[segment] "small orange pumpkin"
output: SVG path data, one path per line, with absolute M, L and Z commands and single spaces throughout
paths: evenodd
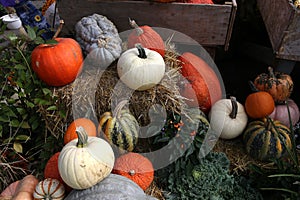
M 116 174 L 121 175 L 130 179 L 139 185 L 144 191 L 150 186 L 153 181 L 154 177 L 154 169 L 152 164 L 150 160 L 139 153 L 130 152 L 125 154 L 124 154 L 117 158 L 112 173 Z
M 272 96 L 275 102 L 278 103 L 282 103 L 287 100 L 290 96 L 293 90 L 293 81 L 290 75 L 286 74 L 285 73 L 276 71 L 274 72 L 272 67 L 268 67 L 268 69 L 269 73 L 263 73 L 257 76 L 253 82 L 257 89 L 263 91 L 269 92 Z
M 151 27 L 147 25 L 142 26 L 138 26 L 136 22 L 135 21 L 130 19 L 129 23 L 134 29 L 129 35 L 127 41 L 128 39 L 128 49 L 131 48 L 135 48 L 135 44 L 140 44 L 145 48 L 153 50 L 157 52 L 163 57 L 164 57 L 165 53 L 165 44 L 163 40 L 159 34 Z
M 81 70 L 83 62 L 83 56 L 81 48 L 78 42 L 71 38 L 56 38 L 57 44 L 41 44 L 34 48 L 31 54 L 31 66 L 33 70 L 37 75 L 40 79 L 50 86 L 63 86 L 68 84 L 74 81 Z
M 89 137 L 90 136 L 96 136 L 97 134 L 96 126 L 95 126 L 94 122 L 87 118 L 83 117 L 84 118 L 79 118 L 74 120 L 68 127 L 64 135 L 64 145 L 71 141 L 72 140 L 77 138 L 76 128 L 80 126 L 82 126 L 86 131 Z
M 272 97 L 268 92 L 262 91 L 259 91 L 252 93 L 247 96 L 245 102 L 245 106 L 246 112 L 248 115 L 250 117 L 254 119 L 264 118 L 272 113 L 275 107 L 275 103 Z

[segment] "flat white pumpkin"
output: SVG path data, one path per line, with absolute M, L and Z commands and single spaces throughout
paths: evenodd
M 246 126 L 248 121 L 248 117 L 245 111 L 244 107 L 241 103 L 237 102 L 235 97 L 231 97 L 230 99 L 223 99 L 219 100 L 212 106 L 210 111 L 209 114 L 209 118 L 211 129 L 221 133 L 220 138 L 225 139 L 232 139 L 237 137 L 242 133 Z
M 114 153 L 111 147 L 108 142 L 103 139 L 96 137 L 91 137 L 87 135 L 83 127 L 78 127 L 76 131 L 78 135 L 78 139 L 74 139 L 64 146 L 59 156 L 58 160 L 58 164 L 59 172 L 64 182 L 72 188 L 81 190 L 82 189 L 86 189 L 98 183 L 108 176 L 111 172 L 113 168 L 115 159 Z
M 138 47 L 129 49 L 122 53 L 117 63 L 117 69 L 118 75 L 122 82 L 132 89 L 141 91 L 149 89 L 157 85 L 161 81 L 164 76 L 165 72 L 165 63 L 163 58 L 158 52 L 145 48 L 144 48 L 139 45 L 136 46 Z

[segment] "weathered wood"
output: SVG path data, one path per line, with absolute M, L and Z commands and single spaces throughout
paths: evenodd
M 300 61 L 300 10 L 295 7 L 289 0 L 257 0 L 257 4 L 261 14 L 267 30 L 270 40 L 272 47 L 277 58 L 298 61 Z
M 108 0 L 88 0 L 84 1 L 74 0 L 65 0 L 60 2 L 59 7 L 60 16 L 65 22 L 65 26 L 62 34 L 66 34 L 69 35 L 74 33 L 74 26 L 82 17 L 97 13 L 105 16 L 112 21 L 120 32 L 131 30 L 128 21 L 129 18 L 133 19 L 140 25 L 144 25 L 146 24 L 152 27 L 164 28 L 170 30 L 165 32 L 165 37 L 169 37 L 171 32 L 177 31 L 190 37 L 191 40 L 184 39 L 175 33 L 172 38 L 174 42 L 178 42 L 194 44 L 197 42 L 204 46 L 210 46 L 223 45 L 226 50 L 228 47 L 232 31 L 232 26 L 234 21 L 236 9 L 236 1 L 234 0 L 222 5 L 215 4 L 211 5 L 205 4 L 168 3 L 164 3 L 145 1 Z

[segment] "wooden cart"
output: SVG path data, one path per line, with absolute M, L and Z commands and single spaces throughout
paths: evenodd
M 76 0 L 65 0 L 59 2 L 59 12 L 61 17 L 65 22 L 65 26 L 62 33 L 68 35 L 72 35 L 74 32 L 74 26 L 81 18 L 95 13 L 103 15 L 112 21 L 120 32 L 126 31 L 131 29 L 128 22 L 129 18 L 133 19 L 140 25 L 144 25 L 146 24 L 152 27 L 159 27 L 174 30 L 189 36 L 193 41 L 185 40 L 180 40 L 180 37 L 174 37 L 172 41 L 185 44 L 192 44 L 196 41 L 209 51 L 208 52 L 214 56 L 215 48 L 217 46 L 223 46 L 226 51 L 229 46 L 229 42 L 231 37 L 233 25 L 236 13 L 237 5 L 235 0 L 231 0 L 222 5 L 216 4 L 199 4 L 173 3 L 164 3 L 149 1 L 141 1 L 137 0 L 133 1 L 119 0 L 88 0 L 84 1 Z

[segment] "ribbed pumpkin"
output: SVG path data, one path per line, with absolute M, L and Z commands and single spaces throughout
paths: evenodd
M 40 79 L 50 86 L 63 86 L 68 84 L 74 81 L 80 72 L 82 68 L 83 60 L 83 56 L 81 48 L 78 42 L 71 38 L 56 38 L 57 44 L 41 44 L 34 48 L 31 54 L 31 66 L 33 70 L 37 75 Z
M 222 91 L 220 81 L 214 70 L 201 58 L 195 54 L 188 52 L 184 52 L 179 58 L 182 67 L 181 70 L 182 75 L 188 80 L 185 84 L 181 86 L 181 95 L 188 98 L 187 104 L 192 107 L 199 107 L 203 112 L 208 113 L 212 105 L 217 101 L 222 98 Z
M 76 130 L 78 138 L 71 141 L 64 146 L 61 151 L 58 160 L 58 166 L 59 172 L 64 182 L 69 186 L 74 189 L 80 190 L 89 188 L 105 179 L 112 171 L 115 160 L 114 152 L 110 145 L 104 139 L 97 137 L 88 136 L 84 128 L 80 126 Z
M 85 55 L 87 55 L 85 61 L 87 61 L 94 66 L 104 69 L 108 67 L 112 62 L 119 58 L 122 51 L 122 41 L 119 35 L 118 31 L 113 22 L 109 20 L 106 16 L 100 15 L 96 13 L 82 18 L 75 24 L 75 31 L 76 39 L 79 43 L 83 50 Z
M 152 164 L 150 160 L 144 156 L 138 153 L 131 152 L 127 152 L 129 153 L 124 154 L 117 158 L 113 169 L 112 173 L 121 175 L 126 177 L 130 179 L 139 185 L 144 191 L 150 186 L 154 179 L 154 169 Z
M 137 121 L 134 116 L 130 113 L 129 109 L 124 108 L 128 101 L 124 100 L 119 103 L 116 107 L 113 112 L 107 112 L 103 113 L 100 117 L 98 129 L 98 136 L 103 136 L 111 145 L 116 146 L 119 153 L 123 153 L 128 150 L 129 152 L 133 151 L 137 143 L 138 139 L 139 129 L 139 125 Z
M 111 173 L 107 178 L 95 185 L 91 187 L 84 190 L 72 190 L 69 195 L 64 200 L 122 200 L 120 199 L 127 200 L 159 200 L 156 198 L 146 194 L 136 183 L 129 179 L 123 176 Z
M 290 112 L 291 121 L 293 126 L 299 121 L 300 115 L 299 109 L 297 104 L 292 99 L 288 99 L 286 102 L 286 104 L 278 104 L 276 105 L 274 110 L 270 115 L 271 118 L 281 121 L 282 123 L 288 127 L 290 127 L 290 123 L 289 114 Z
M 260 160 L 265 161 L 269 161 L 276 158 L 280 158 L 287 154 L 287 149 L 291 150 L 292 146 L 290 136 L 290 129 L 281 123 L 280 121 L 274 120 L 268 117 L 269 118 L 264 118 L 250 122 L 247 126 L 243 135 L 243 139 L 246 149 L 247 153 L 254 158 Z
M 130 19 L 130 21 L 129 19 L 130 26 L 135 29 L 129 34 L 127 41 L 128 41 L 128 48 L 134 48 L 136 44 L 140 44 L 145 48 L 147 48 L 156 51 L 163 57 L 164 57 L 165 53 L 165 44 L 161 36 L 151 27 L 147 25 L 142 26 L 138 26 L 136 22 L 135 21 Z
M 68 127 L 64 135 L 64 144 L 66 144 L 72 140 L 77 138 L 76 128 L 80 126 L 82 126 L 85 130 L 89 137 L 90 136 L 96 136 L 97 134 L 96 126 L 94 123 L 94 122 L 87 118 L 78 118 L 71 122 L 71 123 Z
M 268 69 L 269 73 L 263 73 L 257 76 L 254 81 L 254 84 L 258 90 L 265 91 L 271 94 L 273 98 L 276 103 L 282 103 L 289 98 L 293 90 L 293 81 L 290 75 L 286 74 L 285 73 L 276 71 L 274 72 L 272 67 L 268 67 Z
M 33 196 L 35 200 L 47 200 L 45 199 L 54 200 L 61 200 L 64 198 L 65 194 L 65 190 L 64 186 L 59 180 L 51 178 L 48 178 L 41 181 L 37 184 L 33 193 Z

